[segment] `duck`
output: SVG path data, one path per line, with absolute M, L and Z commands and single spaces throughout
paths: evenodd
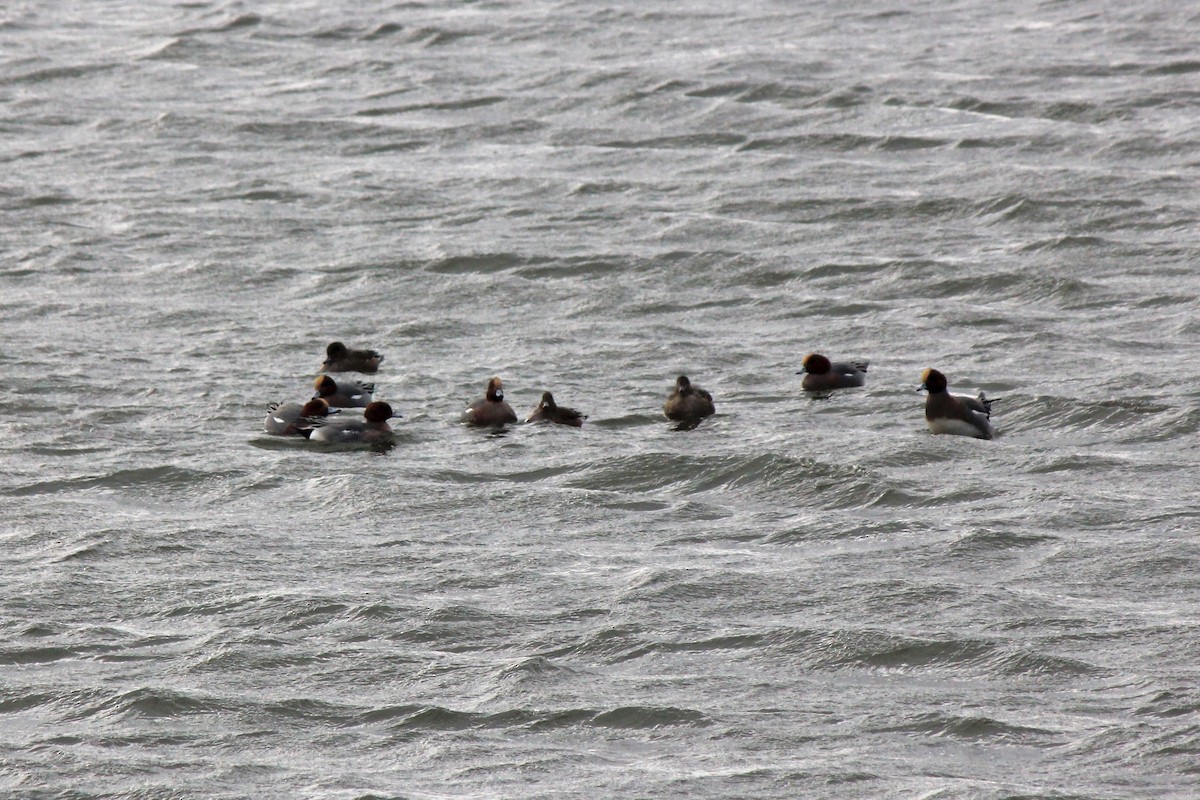
M 365 406 L 362 417 L 356 419 L 316 420 L 309 437 L 311 441 L 336 444 L 387 444 L 393 442 L 393 432 L 388 423 L 389 419 L 402 416 L 394 412 L 390 404 L 380 401 L 374 401 Z
M 861 387 L 865 384 L 866 374 L 869 365 L 869 361 L 832 362 L 824 355 L 817 353 L 810 353 L 804 357 L 801 370 L 796 374 L 804 374 L 802 381 L 802 390 L 810 392 L 830 391 L 835 389 Z
M 473 402 L 463 413 L 463 421 L 474 426 L 491 426 L 495 427 L 517 422 L 518 418 L 510 405 L 505 401 L 502 382 L 499 377 L 492 377 L 487 384 L 485 396 Z
M 704 389 L 697 386 L 693 386 L 688 377 L 681 374 L 677 379 L 673 391 L 664 403 L 663 410 L 666 417 L 673 421 L 697 423 L 702 419 L 715 413 L 715 407 L 711 394 Z
M 327 375 L 319 375 L 314 382 L 316 393 L 314 397 L 323 399 L 332 407 L 365 407 L 373 400 L 374 384 L 363 384 L 356 381 L 345 379 L 337 380 Z
M 308 437 L 312 427 L 312 419 L 323 418 L 332 413 L 338 413 L 332 409 L 324 399 L 316 398 L 304 404 L 294 403 L 275 403 L 270 405 L 264 424 L 265 432 L 271 435 L 284 436 L 298 435 Z
M 990 420 L 991 405 L 994 401 L 987 398 L 982 391 L 976 397 L 948 393 L 948 383 L 944 374 L 932 367 L 924 370 L 921 376 L 922 387 L 927 390 L 925 413 L 927 425 L 932 433 L 966 436 L 983 439 L 994 439 L 995 430 Z
M 542 394 L 540 403 L 528 416 L 525 421 L 529 423 L 541 421 L 545 421 L 575 427 L 582 427 L 584 420 L 588 417 L 574 409 L 557 405 L 551 392 L 546 391 Z
M 376 351 L 371 349 L 351 349 L 339 341 L 333 341 L 326 347 L 326 358 L 321 366 L 320 372 L 347 372 L 376 373 L 384 357 Z

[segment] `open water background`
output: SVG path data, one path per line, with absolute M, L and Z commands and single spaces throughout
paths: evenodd
M 0 544 L 0 792 L 5 798 L 1194 798 L 1200 795 L 1199 305 L 1200 11 L 1182 2 L 544 2 L 112 2 L 11 2 L 0 8 L 0 274 L 4 523 Z M 377 393 L 401 410 L 398 447 L 388 452 L 332 451 L 260 435 L 268 402 L 303 400 L 327 342 L 336 338 L 385 352 Z M 521 413 L 546 389 L 591 416 L 583 430 L 516 427 L 500 437 L 460 427 L 456 416 L 496 373 Z M 946 371 L 953 389 L 996 395 L 996 442 L 928 435 L 915 389 L 925 366 Z M 800 396 L 796 369 L 807 351 L 872 360 L 867 388 L 819 401 Z M 679 372 L 713 391 L 719 415 L 689 433 L 670 429 L 659 408 Z

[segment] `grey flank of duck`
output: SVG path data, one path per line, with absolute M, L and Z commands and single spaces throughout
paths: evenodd
M 365 407 L 373 400 L 374 384 L 365 384 L 345 378 L 335 379 L 327 375 L 321 375 L 314 380 L 315 396 L 325 400 L 332 407 Z
M 331 411 L 330 407 L 323 399 L 313 399 L 302 405 L 298 403 L 276 403 L 271 405 L 264 421 L 264 429 L 267 434 L 280 436 L 308 436 L 313 425 L 311 420 L 326 417 Z
M 387 402 L 373 401 L 364 408 L 362 416 L 354 419 L 320 420 L 315 424 L 309 437 L 311 441 L 338 444 L 386 444 L 393 441 L 394 437 L 388 420 L 399 416 Z
M 804 374 L 802 381 L 802 390 L 810 392 L 821 392 L 844 388 L 860 387 L 864 385 L 869 361 L 833 362 L 823 354 L 811 353 L 803 358 L 802 369 L 796 374 Z

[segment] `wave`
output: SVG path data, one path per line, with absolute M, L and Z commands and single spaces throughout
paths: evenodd
M 1170 719 L 1182 717 L 1187 717 L 1200 713 L 1200 696 L 1194 687 L 1174 689 L 1163 689 L 1158 691 L 1134 710 L 1137 715 Z
M 640 139 L 614 139 L 595 142 L 596 147 L 615 149 L 644 150 L 689 150 L 715 148 L 733 148 L 744 144 L 748 139 L 744 134 L 714 132 L 663 136 Z
M 189 28 L 179 31 L 176 35 L 183 36 L 191 36 L 199 34 L 224 33 L 238 30 L 258 28 L 264 23 L 264 17 L 254 13 L 245 13 L 234 16 L 222 23 L 211 26 Z
M 648 706 L 624 706 L 596 714 L 588 723 L 591 727 L 599 727 L 621 729 L 652 729 L 677 726 L 700 727 L 708 726 L 712 723 L 705 714 L 695 710 L 672 707 Z
M 1005 427 L 1009 432 L 1046 430 L 1062 433 L 1093 433 L 1140 441 L 1168 440 L 1200 430 L 1200 410 L 1165 403 L 1151 399 L 1129 398 L 1110 398 L 1094 400 L 1052 395 L 1029 396 L 1015 393 L 1005 395 L 1002 407 Z M 1051 473 L 1080 468 L 1093 469 L 1120 466 L 1122 462 L 1110 456 L 1082 456 L 1078 454 L 1055 453 L 1044 460 L 1033 464 L 1031 471 L 1035 473 Z
M 625 730 L 650 730 L 667 727 L 707 727 L 712 721 L 700 711 L 669 706 L 619 706 L 605 709 L 573 708 L 545 711 L 517 709 L 494 712 L 466 712 L 435 705 L 402 704 L 381 707 L 356 715 L 344 723 L 349 727 L 386 723 L 389 729 L 396 732 L 415 731 L 453 731 L 502 728 L 523 728 L 535 731 L 571 727 L 589 727 Z
M 978 99 L 974 97 L 963 97 L 948 104 L 947 108 L 1009 119 L 1031 118 L 1060 122 L 1099 124 L 1127 119 L 1132 116 L 1132 110 L 1110 102 L 1098 102 L 1046 100 L 1036 98 L 999 101 Z
M 76 708 L 67 716 L 71 719 L 81 720 L 99 717 L 107 717 L 121 719 L 133 717 L 157 720 L 237 711 L 240 707 L 238 703 L 219 699 L 194 692 L 188 692 L 160 687 L 141 687 L 100 699 L 96 702 Z
M 373 117 L 391 116 L 423 111 L 467 111 L 503 103 L 511 99 L 505 96 L 486 96 L 470 97 L 455 100 L 443 101 L 431 101 L 394 106 L 367 108 L 355 113 L 360 116 Z
M 50 646 L 16 647 L 6 647 L 0 648 L 0 665 L 18 665 L 43 664 L 68 659 L 77 658 L 79 654 L 77 650 L 65 647 Z
M 993 741 L 1031 746 L 1050 747 L 1062 744 L 1066 736 L 1065 732 L 1002 721 L 991 717 L 979 715 L 959 715 L 939 713 L 927 713 L 919 715 L 907 722 L 875 728 L 875 732 L 888 733 L 894 732 L 920 734 L 979 742 Z
M 656 492 L 670 487 L 683 494 L 691 494 L 738 490 L 771 494 L 787 491 L 804 491 L 821 496 L 835 507 L 851 507 L 873 501 L 886 479 L 863 468 L 839 466 L 810 459 L 774 454 L 761 454 L 740 456 L 693 456 L 670 452 L 660 452 L 610 458 L 600 463 L 587 466 L 575 477 L 563 483 L 569 487 L 618 492 Z
M 1166 64 L 1147 67 L 1142 70 L 1143 74 L 1151 76 L 1160 76 L 1189 75 L 1200 72 L 1200 60 L 1181 60 Z
M 428 48 L 434 48 L 454 44 L 463 40 L 481 36 L 481 32 L 468 30 L 431 26 L 426 26 L 411 29 L 407 34 L 407 41 L 418 44 Z
M 950 552 L 957 555 L 983 555 L 995 553 L 1003 553 L 1013 550 L 1041 546 L 1061 541 L 1059 536 L 1052 534 L 1036 534 L 1013 531 L 982 530 L 972 532 L 953 542 L 950 548 Z
M 940 148 L 953 144 L 955 140 L 942 138 L 893 136 L 889 135 L 869 135 L 853 133 L 827 133 L 774 136 L 761 136 L 747 139 L 738 146 L 739 152 L 774 151 L 793 151 L 810 153 L 824 151 L 842 152 L 865 151 L 878 151 L 883 152 Z M 729 144 L 740 144 L 734 141 Z
M 0 77 L 0 86 L 10 86 L 33 85 L 60 81 L 71 81 L 99 76 L 119 69 L 121 65 L 114 63 L 102 64 L 88 64 L 58 67 L 49 67 L 28 72 L 17 75 Z
M 242 475 L 242 471 L 204 470 L 192 469 L 170 465 L 116 470 L 105 474 L 41 481 L 6 489 L 4 493 L 14 496 L 24 496 L 70 492 L 92 489 L 116 490 L 137 489 L 168 490 L 175 491 L 210 486 L 214 480 L 221 481 Z
M 488 274 L 512 270 L 519 267 L 540 266 L 549 262 L 548 258 L 526 256 L 515 253 L 500 252 L 453 256 L 427 262 L 424 266 L 425 271 L 433 273 L 457 275 L 466 274 Z

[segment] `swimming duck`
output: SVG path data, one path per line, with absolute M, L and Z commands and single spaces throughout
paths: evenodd
M 387 402 L 373 401 L 364 408 L 362 417 L 356 419 L 316 420 L 309 439 L 318 442 L 340 444 L 385 444 L 393 441 L 393 432 L 387 420 L 399 416 Z
M 331 407 L 365 407 L 371 402 L 375 384 L 363 384 L 356 381 L 345 379 L 337 380 L 327 375 L 321 375 L 314 380 L 314 387 L 317 393 L 315 397 L 323 398 Z
M 802 369 L 796 374 L 804 374 L 802 381 L 802 390 L 812 392 L 830 391 L 835 389 L 859 387 L 864 385 L 869 362 L 865 361 L 841 362 L 833 363 L 826 356 L 816 353 L 810 353 L 803 358 Z
M 928 392 L 925 408 L 925 415 L 928 427 L 935 434 L 946 434 L 966 436 L 984 439 L 992 439 L 996 432 L 990 421 L 991 401 L 982 392 L 976 397 L 948 393 L 946 377 L 936 369 L 928 368 L 921 374 L 922 385 Z
M 493 377 L 488 381 L 485 397 L 475 401 L 464 411 L 463 421 L 476 426 L 499 426 L 516 422 L 518 418 L 510 405 L 505 401 L 502 383 L 500 377 Z
M 269 406 L 269 412 L 264 422 L 265 432 L 272 435 L 286 436 L 295 435 L 309 436 L 312 426 L 310 418 L 323 418 L 331 413 L 335 413 L 323 399 L 316 398 L 302 405 L 297 403 L 275 403 Z
M 682 375 L 678 377 L 673 391 L 664 404 L 663 411 L 667 418 L 674 421 L 689 422 L 696 422 L 715 413 L 715 408 L 711 394 L 702 388 L 692 385 L 688 377 Z
M 580 428 L 587 416 L 571 408 L 558 406 L 551 393 L 547 391 L 542 394 L 540 404 L 526 417 L 526 422 L 546 421 Z
M 320 372 L 344 372 L 351 371 L 363 373 L 374 373 L 378 371 L 380 364 L 384 357 L 375 350 L 367 349 L 351 349 L 339 341 L 333 341 L 327 347 L 325 360 L 321 366 Z

